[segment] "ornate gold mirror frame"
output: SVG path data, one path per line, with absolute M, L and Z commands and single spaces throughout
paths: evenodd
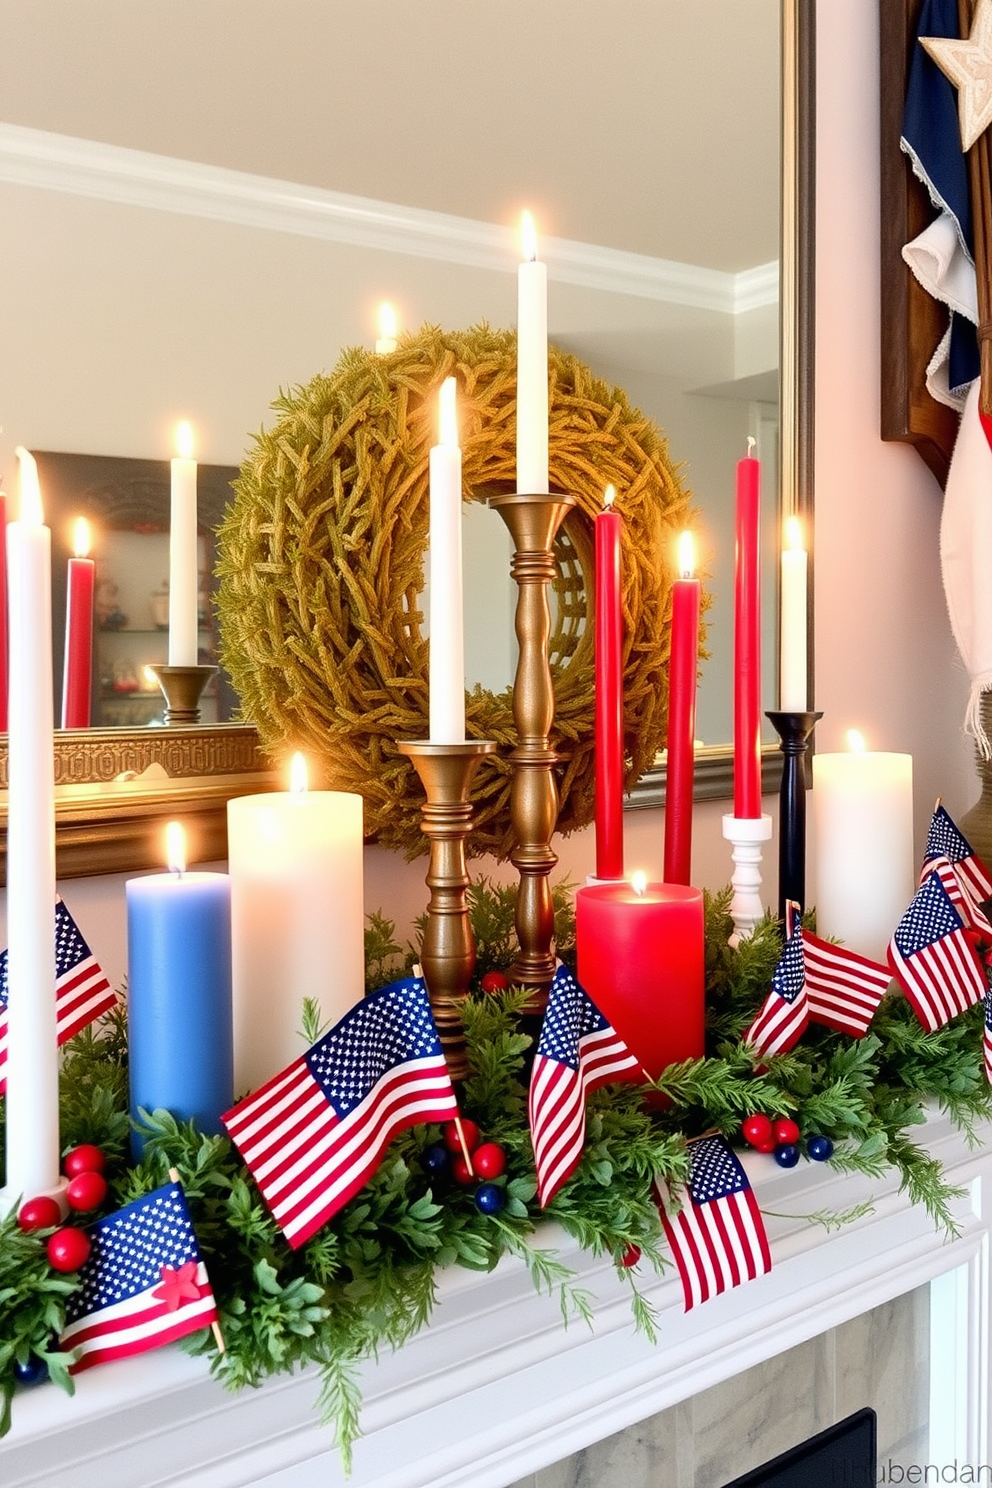
M 62 878 L 156 867 L 162 863 L 162 825 L 180 815 L 189 828 L 191 862 L 226 858 L 226 803 L 230 797 L 272 788 L 279 782 L 269 762 L 261 756 L 254 727 L 227 724 L 211 728 L 116 729 L 58 734 L 55 746 L 57 793 L 57 872 Z M 812 533 L 813 489 L 813 377 L 815 0 L 782 0 L 782 149 L 780 425 L 781 510 L 804 515 L 807 533 Z M 696 798 L 725 798 L 732 793 L 732 750 L 713 746 L 697 752 Z M 636 808 L 664 804 L 665 766 L 650 769 L 635 788 L 629 806 Z M 775 745 L 765 749 L 765 786 L 775 789 L 781 758 Z M 6 790 L 0 791 L 0 876 L 6 881 Z M 0 742 L 0 785 L 6 786 L 6 745 Z M 158 765 L 158 780 L 141 774 Z

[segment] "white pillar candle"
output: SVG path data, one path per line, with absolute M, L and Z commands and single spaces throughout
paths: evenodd
M 349 793 L 308 791 L 304 788 L 230 800 L 228 807 L 229 867 L 231 886 L 232 963 L 235 1091 L 253 1090 L 302 1054 L 305 1047 L 299 1035 L 303 998 L 315 998 L 325 1023 L 336 1023 L 364 994 L 363 820 L 361 796 Z
M 912 756 L 904 754 L 865 751 L 860 736 L 852 732 L 850 752 L 813 755 L 814 880 L 818 934 L 838 938 L 855 951 L 884 962 L 887 945 L 914 892 Z
M 59 1187 L 58 1067 L 54 938 L 55 914 L 55 839 L 50 530 L 44 525 L 36 463 L 28 452 L 19 448 L 21 501 L 18 518 L 7 526 L 7 566 L 10 636 L 8 761 L 9 781 L 7 841 L 8 1007 L 6 1117 L 6 1195 L 10 1202 L 56 1192 Z
M 789 517 L 785 525 L 785 539 L 781 557 L 780 623 L 780 710 L 792 712 L 805 712 L 808 705 L 807 665 L 807 581 L 808 559 L 802 540 L 802 532 L 798 517 Z
M 523 212 L 522 224 L 524 261 L 518 267 L 517 372 L 517 416 L 516 439 L 517 492 L 530 495 L 548 492 L 549 483 L 549 434 L 547 304 L 547 266 L 537 258 L 536 234 L 531 213 Z
M 461 452 L 458 442 L 456 406 L 456 385 L 454 377 L 446 379 L 440 390 L 439 443 L 431 449 L 429 461 L 430 499 L 429 544 L 430 572 L 429 605 L 429 736 L 431 743 L 452 744 L 465 742 L 464 610 L 462 566 L 462 501 Z
M 197 463 L 192 457 L 192 431 L 188 422 L 184 421 L 177 426 L 177 455 L 171 462 L 169 613 L 169 634 L 168 659 L 171 666 L 192 666 L 198 663 L 198 599 L 199 577 L 197 515 Z

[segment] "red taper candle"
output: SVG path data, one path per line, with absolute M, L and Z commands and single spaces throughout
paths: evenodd
M 68 564 L 66 624 L 63 687 L 62 725 L 64 729 L 89 727 L 91 700 L 94 583 L 95 563 L 87 556 L 89 548 L 89 527 L 85 519 L 79 518 L 76 524 L 74 539 L 75 555 Z
M 8 634 L 6 556 L 7 500 L 5 493 L 0 490 L 0 732 L 6 732 L 8 728 Z
M 748 439 L 748 455 L 737 464 L 736 511 L 734 673 L 734 816 L 740 820 L 761 817 L 760 606 L 759 566 L 760 464 L 750 453 L 755 441 Z
M 679 567 L 681 576 L 673 586 L 671 641 L 669 668 L 669 705 L 667 747 L 664 871 L 665 883 L 687 885 L 691 884 L 691 861 L 694 773 L 694 746 L 701 586 L 692 573 L 695 565 L 692 534 L 682 533 L 679 546 Z
M 671 1063 L 702 1056 L 705 1047 L 703 891 L 683 885 L 647 883 L 644 874 L 633 874 L 631 882 L 587 885 L 576 892 L 577 971 L 580 984 L 654 1079 Z
M 622 628 L 620 574 L 621 517 L 613 508 L 615 489 L 611 484 L 604 494 L 604 508 L 595 519 L 595 782 L 596 878 L 607 880 L 623 878 L 623 834 L 622 813 L 623 765 Z

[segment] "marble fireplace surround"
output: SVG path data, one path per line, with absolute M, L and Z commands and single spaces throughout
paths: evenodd
M 642 1280 L 662 1320 L 656 1347 L 633 1331 L 627 1296 L 610 1263 L 590 1259 L 559 1234 L 546 1235 L 595 1298 L 595 1328 L 576 1322 L 563 1330 L 557 1300 L 536 1296 L 521 1263 L 504 1262 L 489 1277 L 456 1271 L 443 1276 L 433 1324 L 399 1353 L 367 1371 L 363 1425 L 352 1478 L 345 1478 L 328 1432 L 314 1421 L 317 1380 L 311 1372 L 232 1396 L 208 1378 L 202 1363 L 170 1348 L 82 1375 L 74 1401 L 49 1386 L 17 1396 L 12 1433 L 0 1445 L 0 1483 L 9 1488 L 123 1488 L 308 1488 L 312 1484 L 358 1488 L 501 1488 L 926 1283 L 930 1283 L 930 1461 L 990 1461 L 989 1231 L 992 1226 L 992 1128 L 973 1152 L 943 1118 L 934 1115 L 921 1135 L 963 1193 L 954 1205 L 961 1233 L 949 1243 L 936 1234 L 925 1213 L 899 1194 L 891 1176 L 872 1181 L 809 1163 L 787 1173 L 755 1154 L 745 1159 L 766 1220 L 774 1263 L 772 1274 L 684 1315 L 677 1277 Z M 873 1213 L 833 1233 L 793 1217 L 825 1209 L 842 1210 L 870 1197 Z M 927 1367 L 927 1360 L 906 1360 L 907 1371 Z

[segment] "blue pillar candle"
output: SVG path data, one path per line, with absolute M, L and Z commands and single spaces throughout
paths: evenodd
M 177 871 L 128 880 L 126 887 L 128 943 L 128 985 L 127 992 L 131 1113 L 164 1107 L 181 1120 L 194 1119 L 201 1131 L 220 1133 L 219 1115 L 233 1104 L 233 1061 L 230 914 L 230 880 L 225 874 Z M 135 1139 L 132 1147 L 139 1156 L 142 1144 Z

